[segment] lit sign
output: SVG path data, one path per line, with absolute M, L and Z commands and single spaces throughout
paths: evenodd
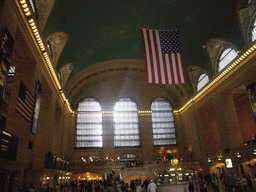
M 233 168 L 232 161 L 231 159 L 226 159 L 225 158 L 226 168 Z

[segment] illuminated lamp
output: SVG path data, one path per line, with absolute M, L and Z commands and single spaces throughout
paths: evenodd
M 176 158 L 172 159 L 171 160 L 171 164 L 173 165 L 177 165 L 178 163 L 178 159 Z
M 241 158 L 241 154 L 240 153 L 236 153 L 237 158 Z

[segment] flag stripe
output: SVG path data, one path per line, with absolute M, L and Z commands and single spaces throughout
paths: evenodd
M 177 71 L 176 75 L 177 73 L 177 77 L 178 81 L 176 82 L 181 82 L 180 75 L 179 62 L 178 55 L 176 54 L 174 54 L 175 59 L 176 63 L 175 61 Z
M 161 65 L 157 65 L 157 63 L 160 63 L 160 57 L 159 53 L 161 53 L 161 50 L 159 50 L 158 43 L 159 38 L 157 38 L 158 33 L 156 31 L 152 31 L 154 43 L 154 47 L 156 59 L 155 65 L 157 69 L 158 73 L 158 80 L 159 84 L 162 84 L 162 70 Z
M 181 65 L 180 64 L 181 68 L 182 74 L 181 72 L 183 82 L 187 82 L 186 75 L 185 76 L 185 71 L 183 63 L 182 53 L 179 53 L 180 57 L 180 61 Z
M 149 61 L 149 55 L 147 51 L 149 50 L 145 47 L 148 47 L 147 42 L 145 39 L 147 38 L 147 35 L 145 30 L 140 29 L 141 34 L 142 38 L 143 44 L 144 55 L 146 56 L 145 61 L 145 63 L 148 63 Z M 149 82 L 149 78 L 151 78 L 151 74 L 150 73 L 151 69 L 150 65 L 146 64 L 146 78 L 147 82 Z
M 31 120 L 31 115 L 27 114 L 26 110 L 21 106 L 18 104 L 17 105 L 16 111 L 24 118 L 25 118 L 25 121 L 26 119 L 29 123 Z
M 165 84 L 168 84 L 169 83 L 168 72 L 168 67 L 166 62 L 165 55 L 161 54 L 162 58 L 163 68 L 163 75 L 165 79 Z
M 164 65 L 163 61 L 163 57 L 161 53 L 161 48 L 160 43 L 161 45 L 158 31 L 154 31 L 156 35 L 156 40 L 155 44 L 157 48 L 157 52 L 156 55 L 158 55 L 158 60 L 159 66 L 158 64 L 159 68 L 160 82 L 158 83 L 162 84 L 166 84 L 165 75 Z
M 151 83 L 162 84 L 169 84 L 186 83 L 186 79 L 182 56 L 179 45 L 178 35 L 177 31 L 162 31 L 147 29 L 140 29 L 143 45 L 144 51 L 144 55 L 146 71 L 146 78 L 147 82 Z
M 146 51 L 148 55 L 148 64 L 150 67 L 149 75 L 150 74 L 149 82 L 154 83 L 153 80 L 154 79 L 155 79 L 154 67 L 152 62 L 150 61 L 153 61 L 152 52 L 151 46 L 150 35 L 149 30 L 147 30 L 146 33 L 146 38 L 147 36 L 146 42 L 147 40 L 147 47 L 146 45 L 147 51 Z
M 33 112 L 34 106 L 34 98 L 31 93 L 30 93 L 22 82 L 21 81 L 20 87 L 19 96 L 17 101 L 16 112 L 18 112 L 24 119 L 30 123 L 32 119 Z
M 153 66 L 152 71 L 152 82 L 155 83 L 159 83 L 159 79 L 157 65 L 156 56 L 154 43 L 153 34 L 152 30 L 149 30 L 150 44 L 150 57 L 153 58 L 149 61 L 151 61 L 151 66 Z

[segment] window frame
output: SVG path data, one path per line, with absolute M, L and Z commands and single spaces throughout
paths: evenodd
M 248 33 L 248 42 L 249 44 L 255 42 L 256 40 L 256 12 L 255 12 L 251 20 L 249 26 L 248 31 L 247 35 Z M 254 40 L 252 40 L 252 38 L 254 35 Z
M 140 118 L 138 112 L 138 105 L 134 98 L 128 97 L 122 97 L 120 98 L 115 102 L 114 101 L 113 110 L 114 111 L 113 118 L 113 134 L 114 148 L 136 148 L 141 147 L 141 135 L 140 122 Z M 138 120 L 138 124 L 137 122 L 138 127 L 139 145 L 135 146 L 116 146 L 116 142 L 115 135 L 116 137 L 115 130 L 115 118 L 114 116 L 116 112 L 114 108 L 115 108 L 117 102 L 118 102 L 122 99 L 130 99 L 135 104 L 137 109 L 136 112 Z M 128 140 L 131 141 L 133 140 Z M 126 112 L 128 112 L 127 110 Z M 124 139 L 123 141 L 125 141 Z
M 226 46 L 222 49 L 221 50 L 219 53 L 217 61 L 217 72 L 220 73 L 228 67 L 232 62 L 233 60 L 234 62 L 235 58 L 237 58 L 238 54 L 236 48 L 234 46 L 228 45 Z M 236 55 L 237 53 L 236 57 L 233 58 L 233 59 L 228 62 L 230 63 L 227 63 L 220 71 L 220 62 L 224 60 L 232 51 L 235 51 Z M 222 58 L 221 58 L 224 53 L 227 49 L 232 49 Z
M 30 7 L 32 8 L 32 12 L 34 13 L 36 18 L 37 18 L 38 12 L 38 5 L 36 0 L 29 0 Z
M 94 99 L 94 101 L 96 101 L 99 105 L 101 110 L 99 111 L 101 115 L 101 136 L 100 134 L 101 138 L 102 145 L 101 147 L 97 146 L 89 146 L 77 147 L 77 126 L 78 124 L 77 119 L 77 115 L 79 111 L 77 110 L 76 118 L 75 133 L 74 148 L 77 149 L 102 149 L 104 147 L 103 144 L 103 126 L 102 117 L 103 117 L 101 112 L 102 110 L 102 109 L 101 105 L 99 101 L 93 97 L 86 97 L 82 99 L 78 102 L 76 109 L 78 109 L 79 103 L 86 99 Z M 90 112 L 99 112 L 97 111 L 87 111 Z M 91 136 L 89 135 L 84 135 L 87 136 Z M 97 136 L 99 136 L 98 134 Z
M 178 146 L 177 130 L 176 127 L 175 116 L 173 110 L 173 105 L 172 103 L 168 98 L 164 97 L 157 97 L 153 99 L 150 105 L 150 109 L 152 110 L 151 117 L 151 129 L 152 137 L 153 147 L 171 146 Z M 171 107 L 171 109 L 173 116 L 173 122 L 171 121 L 169 122 L 172 122 L 174 126 L 174 131 L 175 129 L 174 133 L 176 142 L 176 144 L 170 144 L 160 145 L 156 145 L 154 144 L 153 129 L 153 124 L 152 113 L 153 115 L 152 105 L 155 100 L 157 100 L 158 99 L 163 99 L 169 103 Z M 170 110 L 165 110 L 168 111 Z M 162 109 L 161 111 L 163 111 Z M 172 129 L 171 127 L 170 129 Z M 171 134 L 173 134 L 172 132 Z
M 48 41 L 47 39 L 46 46 L 51 58 L 53 58 L 53 52 L 52 45 L 49 39 Z
M 199 92 L 201 90 L 209 83 L 210 79 L 208 74 L 204 72 L 201 72 L 198 77 L 196 83 L 196 91 Z M 208 82 L 206 83 L 202 86 L 200 87 L 202 88 L 198 89 L 198 85 L 201 81 L 202 83 L 202 80 L 206 77 L 208 77 Z M 199 81 L 200 77 L 204 74 L 206 75 Z

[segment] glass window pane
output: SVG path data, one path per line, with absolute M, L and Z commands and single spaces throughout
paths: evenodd
M 199 76 L 197 83 L 197 91 L 201 90 L 209 81 L 209 76 L 207 74 L 203 73 Z
M 153 142 L 155 146 L 164 145 L 175 145 L 176 143 L 176 137 L 175 126 L 173 116 L 173 112 L 172 107 L 169 101 L 168 101 L 164 98 L 157 98 L 152 102 L 151 107 L 152 113 L 151 117 L 152 121 L 152 132 Z
M 219 73 L 222 70 L 228 65 L 236 58 L 238 54 L 233 48 L 227 47 L 222 51 L 222 52 L 219 59 L 218 68 Z
M 34 0 L 29 0 L 31 6 L 34 13 L 35 13 L 35 7 Z
M 255 15 L 253 20 L 252 21 L 252 26 L 251 24 L 250 29 L 249 32 L 250 30 L 249 34 L 250 38 L 250 42 L 252 42 L 256 40 L 256 15 Z
M 75 145 L 77 148 L 84 147 L 102 147 L 102 117 L 100 104 L 95 99 L 91 98 L 87 98 L 79 102 L 77 110 L 76 122 L 77 122 L 76 128 L 76 132 Z
M 129 98 L 121 98 L 120 100 L 115 103 L 114 110 L 115 110 L 114 115 L 114 146 L 117 147 L 131 147 L 140 146 L 140 135 L 138 123 L 138 111 L 136 103 Z

